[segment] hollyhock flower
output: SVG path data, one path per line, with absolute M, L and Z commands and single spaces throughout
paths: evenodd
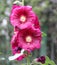
M 20 25 L 21 29 L 16 26 L 14 28 L 14 33 L 19 31 L 19 30 L 28 28 L 32 26 L 37 29 L 38 27 L 40 30 L 40 26 L 38 17 L 36 16 L 34 24 L 32 24 L 29 22 L 24 25 L 22 23 L 21 27 Z
M 18 57 L 18 54 L 20 54 L 22 49 L 22 48 L 18 46 L 18 42 L 17 39 L 18 41 L 18 36 L 19 32 L 16 32 L 13 36 L 11 42 L 12 51 L 13 55 L 14 55 L 17 56 L 15 55 L 16 53 Z M 21 61 L 22 60 L 26 57 L 27 57 L 28 54 L 30 54 L 30 52 L 26 50 L 25 52 L 27 52 L 27 54 L 21 54 L 22 55 L 15 59 Z M 10 59 L 11 61 L 13 57 L 13 59 L 16 57 L 13 56 L 12 58 L 10 57 Z
M 21 29 L 28 27 L 29 27 L 28 24 L 32 24 L 30 23 L 34 24 L 36 17 L 35 13 L 32 11 L 32 7 L 30 6 L 19 6 L 18 8 L 18 4 L 16 7 L 16 5 L 12 7 L 14 8 L 11 10 L 13 10 L 10 16 L 10 20 L 12 25 L 15 27 L 16 26 Z
M 21 53 L 22 48 L 18 46 L 16 39 L 17 40 L 16 36 L 18 35 L 14 35 L 11 42 L 14 44 L 11 44 L 12 48 L 12 52 L 15 56 L 16 53 L 19 54 Z M 23 54 L 17 58 L 16 59 L 20 61 L 21 60 L 25 58 L 26 56 L 26 54 Z
M 17 34 L 16 33 L 13 37 L 11 42 L 14 44 L 11 44 L 12 48 L 12 52 L 15 56 L 16 53 L 20 53 L 22 49 L 23 48 L 18 47 L 17 40 L 16 42 L 17 38 Z M 18 58 L 16 59 L 21 60 L 24 58 L 24 55 L 22 55 Z
M 17 46 L 15 47 L 13 44 L 12 46 L 12 53 L 15 55 L 12 57 L 14 61 L 15 60 L 19 60 L 19 61 L 23 60 L 26 56 L 26 54 L 22 53 L 21 52 L 22 48 L 21 48 Z M 16 54 L 17 54 L 17 55 L 16 56 Z M 14 56 L 15 56 L 15 57 L 14 58 Z M 11 59 L 11 60 L 12 60 L 12 59 Z
M 16 53 L 15 55 L 11 56 L 8 57 L 9 61 L 16 60 L 14 59 L 21 60 L 24 58 L 24 51 L 26 50 L 22 49 L 20 53 Z
M 40 56 L 42 57 L 36 58 L 37 63 L 38 62 L 42 62 L 40 63 L 44 64 L 46 59 L 45 56 Z
M 14 44 L 14 46 L 18 45 L 20 47 L 28 51 L 31 51 L 35 49 L 39 49 L 41 45 L 41 33 L 40 29 L 36 29 L 32 26 L 33 27 L 29 26 L 31 27 L 25 29 L 19 30 L 19 32 L 15 34 L 17 35 L 14 35 L 12 39 L 11 44 Z M 13 43 L 14 41 L 15 43 L 16 44 Z
M 38 27 L 40 30 L 40 25 L 38 16 L 36 16 L 35 19 L 34 26 L 37 30 Z
M 16 32 L 12 38 L 11 43 L 13 44 L 11 44 L 13 56 L 14 55 L 17 53 L 21 53 L 22 48 L 18 46 L 17 42 L 17 38 L 18 34 L 17 36 L 18 32 Z M 21 56 L 16 59 L 19 60 L 19 61 L 25 58 L 25 54 L 21 55 Z

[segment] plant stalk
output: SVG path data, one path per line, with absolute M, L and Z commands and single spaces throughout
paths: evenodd
M 27 60 L 27 65 L 30 65 L 30 59 L 28 55 Z
M 22 4 L 24 7 L 24 0 L 22 0 Z

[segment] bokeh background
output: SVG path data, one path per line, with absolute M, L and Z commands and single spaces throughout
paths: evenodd
M 54 60 L 57 65 L 57 0 L 25 0 L 25 5 L 31 5 L 33 8 L 34 12 L 38 15 L 41 27 L 41 30 L 45 33 L 47 33 L 42 35 L 44 35 L 42 39 L 42 43 L 40 44 L 42 44 L 41 48 L 42 49 L 36 50 L 33 52 L 32 53 L 31 62 L 33 58 L 34 59 L 36 57 L 38 57 L 42 55 L 46 55 L 50 57 L 50 59 Z M 20 61 L 11 61 L 11 62 L 7 59 L 11 54 L 12 56 L 11 49 L 10 41 L 13 34 L 13 28 L 11 24 L 10 23 L 9 17 L 10 15 L 11 9 L 13 2 L 14 1 L 16 0 L 0 0 L 0 65 L 21 65 L 22 61 L 24 64 L 26 60 Z

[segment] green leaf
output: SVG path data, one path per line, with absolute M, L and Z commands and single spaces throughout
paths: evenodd
M 48 56 L 46 56 L 46 60 L 45 63 L 50 63 L 51 61 Z
M 52 62 L 51 60 L 51 65 L 56 65 L 53 60 Z
M 47 36 L 47 34 L 43 32 L 42 33 L 42 37 Z
M 57 65 L 53 62 L 55 61 L 50 60 L 48 56 L 46 56 L 46 58 L 45 65 L 50 65 L 48 64 L 53 65 Z

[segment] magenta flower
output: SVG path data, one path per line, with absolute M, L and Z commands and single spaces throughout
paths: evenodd
M 17 42 L 15 42 L 17 41 L 13 42 L 12 47 L 12 52 L 14 56 L 16 53 L 19 53 L 20 55 L 22 48 L 18 46 Z M 15 60 L 17 60 L 21 61 L 22 60 L 26 57 L 26 54 L 24 54 L 22 55 Z M 15 35 L 14 38 L 15 40 Z M 14 41 L 14 40 L 13 39 L 13 41 Z
M 39 49 L 41 45 L 41 33 L 40 29 L 36 29 L 32 26 L 33 27 L 29 26 L 31 27 L 24 29 L 18 31 L 13 37 L 11 43 L 12 45 L 13 43 L 16 48 L 16 45 L 17 45 L 22 48 L 28 51 L 31 51 L 35 49 Z M 15 44 L 14 44 L 14 43 L 15 43 Z
M 12 52 L 15 56 L 16 53 L 19 53 L 20 55 L 22 48 L 18 47 L 17 43 L 15 46 L 15 42 L 13 45 L 12 43 Z M 15 60 L 19 60 L 19 61 L 23 60 L 26 56 L 26 54 L 24 54 L 20 56 Z
M 37 29 L 38 27 L 40 30 L 40 26 L 38 17 L 36 15 L 35 20 L 34 24 L 33 24 L 30 22 L 29 22 L 24 25 L 22 23 L 21 27 L 20 25 L 21 29 L 16 26 L 14 28 L 14 32 L 18 32 L 19 30 L 28 28 L 32 26 Z
M 40 30 L 39 20 L 38 20 L 38 17 L 35 15 L 35 13 L 32 11 L 32 7 L 31 6 L 20 6 L 15 4 L 12 6 L 12 11 L 11 10 L 10 21 L 11 21 L 11 23 L 14 26 L 14 34 L 11 41 L 11 46 L 12 46 L 12 52 L 15 55 L 11 57 L 9 57 L 10 60 L 12 59 L 13 60 L 13 59 L 21 60 L 24 59 L 27 55 L 26 53 L 23 53 L 25 50 L 29 55 L 31 51 L 35 50 L 35 49 L 39 49 L 41 47 L 41 38 L 43 38 L 41 37 L 42 34 L 41 34 L 41 31 Z M 23 52 L 22 51 L 23 51 Z
M 37 58 L 37 62 L 42 62 L 40 63 L 44 64 L 46 59 L 45 56 L 40 56 L 42 57 Z
M 16 40 L 18 40 L 18 36 L 19 32 L 16 32 L 13 36 L 11 42 L 12 52 L 14 56 L 17 52 L 18 53 L 20 54 L 22 49 L 24 48 L 22 48 L 18 45 L 18 41 Z M 26 57 L 27 57 L 27 54 L 24 54 L 22 55 L 15 60 L 17 60 L 21 61 L 22 60 Z M 30 54 L 30 52 L 26 50 L 27 53 Z
M 38 27 L 40 29 L 39 19 L 36 15 L 35 19 L 34 26 L 37 30 Z
M 12 14 L 11 12 L 10 18 L 11 24 L 15 27 L 16 26 L 21 29 L 23 29 L 27 27 L 30 27 L 27 25 L 32 23 L 33 26 L 34 23 L 36 18 L 35 14 L 32 10 L 32 7 L 30 6 L 22 6 L 14 5 L 12 9 Z

